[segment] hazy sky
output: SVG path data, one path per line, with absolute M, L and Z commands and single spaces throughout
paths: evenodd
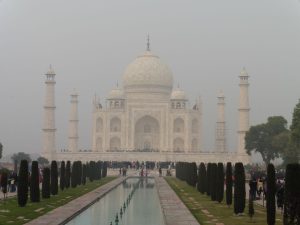
M 236 150 L 236 141 L 239 72 L 245 65 L 250 77 L 251 125 L 264 122 L 270 115 L 281 115 L 291 121 L 292 111 L 300 96 L 300 2 L 296 0 L 202 0 L 189 1 L 163 0 L 77 1 L 73 0 L 28 0 L 24 1 L 8 0 L 0 0 L 0 140 L 4 146 L 4 154 L 21 151 L 32 152 L 40 152 L 42 144 L 42 128 L 45 73 L 51 63 L 56 71 L 56 105 L 57 149 L 67 148 L 69 104 L 71 90 L 75 87 L 79 94 L 79 120 L 80 148 L 91 149 L 92 99 L 95 93 L 101 96 L 102 104 L 109 91 L 117 82 L 121 83 L 124 69 L 134 58 L 145 50 L 147 33 L 151 38 L 151 49 L 167 63 L 173 72 L 175 85 L 179 84 L 187 93 L 190 99 L 190 103 L 194 103 L 196 96 L 201 94 L 203 102 L 203 138 L 205 150 L 213 149 L 215 132 L 217 94 L 222 88 L 226 97 L 226 109 L 228 149 Z

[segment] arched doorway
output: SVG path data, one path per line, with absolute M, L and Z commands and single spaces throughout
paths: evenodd
M 121 141 L 119 137 L 114 137 L 110 139 L 110 149 L 111 151 L 115 151 L 120 150 L 121 146 Z
M 174 139 L 173 144 L 174 152 L 184 152 L 184 141 L 183 139 L 178 137 L 179 138 Z
M 135 135 L 134 137 L 135 149 L 143 151 L 146 151 L 159 150 L 160 142 L 160 135 L 159 122 L 154 118 L 150 116 L 144 116 L 137 121 L 135 125 Z

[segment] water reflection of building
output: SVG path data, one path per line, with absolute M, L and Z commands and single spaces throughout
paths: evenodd
M 77 93 L 72 94 L 71 103 L 69 140 L 69 150 L 57 153 L 55 149 L 54 90 L 54 73 L 53 68 L 47 75 L 47 88 L 45 112 L 44 147 L 44 155 L 49 158 L 77 160 L 87 160 L 134 161 L 204 161 L 242 161 L 246 162 L 250 159 L 245 152 L 243 139 L 249 126 L 248 85 L 248 75 L 244 69 L 240 76 L 240 93 L 241 99 L 239 111 L 239 142 L 238 151 L 230 152 L 225 149 L 225 120 L 218 122 L 216 137 L 216 149 L 212 152 L 205 152 L 202 148 L 202 108 L 199 96 L 194 104 L 190 103 L 184 91 L 179 87 L 173 88 L 173 74 L 167 65 L 157 56 L 151 52 L 148 43 L 147 50 L 128 65 L 124 72 L 122 85 L 112 89 L 108 95 L 105 103 L 99 101 L 98 96 L 93 99 L 92 136 L 92 144 L 91 151 L 78 151 L 78 142 Z M 223 111 L 225 107 L 220 107 Z

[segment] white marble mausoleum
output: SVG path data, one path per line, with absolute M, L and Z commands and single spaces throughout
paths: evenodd
M 43 155 L 49 159 L 66 160 L 80 160 L 84 161 L 95 160 L 124 161 L 181 161 L 214 162 L 241 161 L 245 163 L 249 162 L 249 158 L 246 154 L 243 141 L 245 134 L 249 128 L 248 73 L 243 69 L 240 75 L 240 96 L 238 141 L 238 149 L 234 151 L 227 151 L 226 146 L 225 121 L 225 98 L 223 94 L 218 95 L 218 112 L 216 136 L 216 149 L 212 152 L 207 152 L 202 149 L 202 126 L 201 101 L 199 96 L 196 101 L 190 102 L 182 88 L 174 87 L 173 74 L 169 67 L 158 56 L 151 52 L 148 43 L 147 50 L 142 54 L 138 56 L 127 66 L 122 77 L 122 84 L 118 85 L 109 92 L 105 102 L 100 102 L 96 95 L 93 101 L 92 130 L 92 141 L 91 146 L 86 148 L 91 151 L 79 151 L 78 146 L 78 93 L 71 94 L 71 110 L 69 124 L 69 146 L 67 151 L 57 151 L 55 143 L 55 78 L 55 71 L 51 68 L 46 74 L 46 98 L 44 108 L 45 112 L 43 134 L 44 141 L 43 148 Z

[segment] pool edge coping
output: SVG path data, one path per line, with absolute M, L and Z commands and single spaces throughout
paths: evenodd
M 199 223 L 190 211 L 167 182 L 163 177 L 155 177 L 156 186 L 158 193 L 159 198 L 160 200 L 160 204 L 162 209 L 165 222 L 165 225 L 200 225 Z M 168 194 L 168 196 L 163 196 L 163 192 Z M 178 216 L 178 213 L 182 213 L 182 215 Z M 169 206 L 172 205 L 171 207 Z
M 108 193 L 119 185 L 125 180 L 131 176 L 127 177 L 119 177 L 81 196 L 71 201 L 64 205 L 58 207 L 50 211 L 45 214 L 30 221 L 24 224 L 25 225 L 64 225 L 98 201 L 102 198 Z

